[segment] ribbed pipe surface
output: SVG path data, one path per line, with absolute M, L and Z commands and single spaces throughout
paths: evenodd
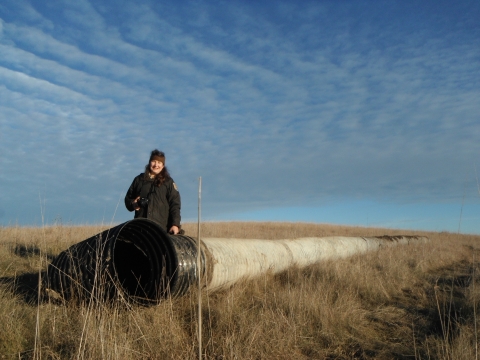
M 78 243 L 63 252 L 49 265 L 46 288 L 49 295 L 67 300 L 74 298 L 81 300 L 94 299 L 108 300 L 117 297 L 122 297 L 135 302 L 147 305 L 157 304 L 165 296 L 179 297 L 185 294 L 191 286 L 195 286 L 199 278 L 196 264 L 197 252 L 197 240 L 184 235 L 169 235 L 155 223 L 146 219 L 134 219 Z M 292 266 L 304 267 L 325 260 L 345 257 L 394 245 L 428 241 L 427 237 L 407 236 L 360 237 L 338 237 L 288 239 L 282 240 L 203 238 L 201 244 L 201 271 L 204 287 L 211 291 L 226 288 L 243 279 L 252 278 L 268 271 L 275 273 L 283 271 Z
M 146 219 L 133 219 L 72 246 L 57 256 L 48 268 L 46 290 L 49 295 L 67 300 L 73 298 L 84 300 L 92 298 L 106 300 L 120 296 L 132 301 L 147 305 L 156 303 L 166 296 L 170 295 L 175 297 L 185 294 L 198 277 L 196 265 L 197 249 L 195 241 L 190 237 L 179 235 L 169 235 L 154 222 Z

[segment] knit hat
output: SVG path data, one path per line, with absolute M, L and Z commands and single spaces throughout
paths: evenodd
M 155 160 L 158 161 L 162 162 L 165 166 L 165 155 L 164 153 L 156 149 L 152 151 L 151 154 L 149 161 L 150 162 Z

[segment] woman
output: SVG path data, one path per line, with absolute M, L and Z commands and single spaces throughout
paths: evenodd
M 151 152 L 149 163 L 145 168 L 145 172 L 135 177 L 125 196 L 125 206 L 130 211 L 135 211 L 135 218 L 147 218 L 156 222 L 165 230 L 172 234 L 178 234 L 180 231 L 180 219 L 181 199 L 176 185 L 170 175 L 165 165 L 165 154 L 156 149 Z

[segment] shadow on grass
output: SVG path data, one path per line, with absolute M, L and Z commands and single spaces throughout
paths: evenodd
M 37 306 L 39 298 L 39 281 L 44 280 L 47 272 L 43 271 L 41 273 L 35 272 L 19 274 L 8 276 L 0 277 L 0 285 L 3 285 L 5 290 L 9 291 L 29 305 Z M 9 250 L 16 256 L 26 259 L 40 256 L 51 262 L 55 257 L 53 254 L 42 252 L 41 249 L 34 245 L 12 244 Z M 41 303 L 44 299 L 44 295 L 40 295 Z
M 32 272 L 8 276 L 0 277 L 0 284 L 5 290 L 10 292 L 17 296 L 27 304 L 36 306 L 38 304 L 39 294 L 39 281 L 44 279 L 46 276 L 46 272 L 42 271 L 41 273 L 37 272 Z M 26 259 L 36 257 L 42 257 L 50 262 L 56 257 L 49 253 L 42 252 L 41 249 L 34 245 L 12 244 L 11 243 L 10 248 L 11 253 L 21 258 Z M 45 296 L 41 296 L 42 303 Z
M 8 277 L 0 277 L 0 284 L 6 286 L 7 290 L 11 291 L 14 295 L 18 296 L 26 303 L 35 307 L 38 303 L 39 297 L 38 289 L 39 291 L 39 281 L 46 276 L 46 272 L 39 273 L 37 272 L 35 273 L 27 273 L 19 275 Z M 43 296 L 40 297 L 41 302 L 43 302 Z
M 13 253 L 18 256 L 24 258 L 28 258 L 34 256 L 41 256 L 39 255 L 45 256 L 47 260 L 52 261 L 55 257 L 54 255 L 47 253 L 42 253 L 40 249 L 37 247 L 33 245 L 29 246 L 17 244 L 16 245 L 12 250 Z
M 421 343 L 422 339 L 432 338 L 443 340 L 445 344 L 453 344 L 455 338 L 460 335 L 460 330 L 463 325 L 471 324 L 474 317 L 474 307 L 468 297 L 469 288 L 473 282 L 480 283 L 480 277 L 474 274 L 480 273 L 480 263 L 474 263 L 466 261 L 462 261 L 433 270 L 425 274 L 425 282 L 416 286 L 420 286 L 421 292 L 414 289 L 402 289 L 402 294 L 394 299 L 392 305 L 405 310 L 410 316 L 416 339 Z M 428 347 L 416 349 L 422 358 L 429 358 Z M 424 296 L 418 296 L 422 292 Z M 400 355 L 394 358 L 402 358 Z

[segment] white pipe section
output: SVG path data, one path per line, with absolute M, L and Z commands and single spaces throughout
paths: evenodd
M 427 237 L 409 236 L 355 237 L 338 237 L 305 238 L 278 240 L 244 239 L 202 238 L 202 241 L 206 255 L 206 288 L 211 291 L 229 287 L 240 280 L 252 278 L 269 271 L 279 273 L 294 265 L 304 267 L 324 260 L 342 258 L 375 250 L 385 247 L 413 243 L 424 243 L 428 241 Z

